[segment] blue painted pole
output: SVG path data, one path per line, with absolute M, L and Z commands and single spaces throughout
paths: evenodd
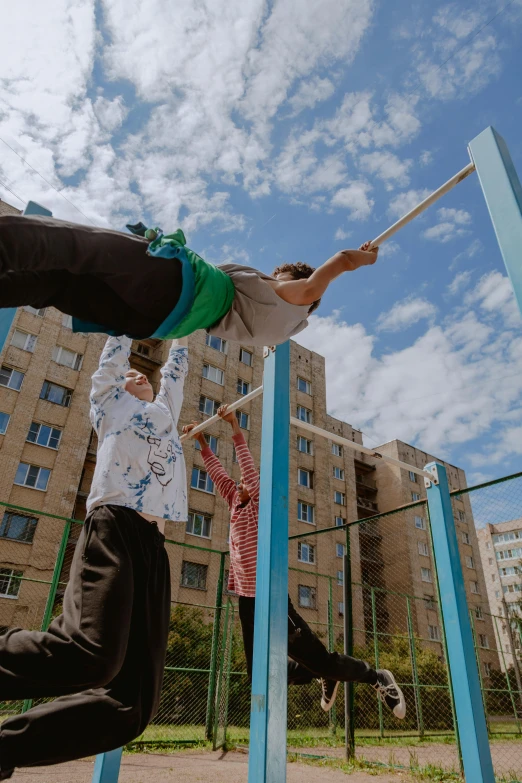
M 122 748 L 96 755 L 96 758 L 92 780 L 92 783 L 117 783 L 118 779 L 122 755 Z
M 289 483 L 290 371 L 290 344 L 287 342 L 269 353 L 264 367 L 260 502 L 259 521 L 252 694 L 249 753 L 249 783 L 286 783 L 286 773 L 288 602 L 288 505 Z
M 16 313 L 16 308 L 4 308 L 0 310 L 0 353 L 3 350 Z M 33 201 L 29 201 L 23 211 L 23 215 L 39 215 L 52 216 L 52 212 Z
M 464 772 L 467 783 L 495 783 L 494 775 L 477 665 L 475 654 L 457 538 L 445 466 L 432 462 L 424 469 L 434 474 L 433 482 L 425 478 L 434 553 L 440 592 L 441 608 L 447 644 L 448 660 L 454 692 L 455 709 L 461 745 Z
M 504 139 L 490 126 L 469 143 L 469 151 L 479 178 L 504 262 L 513 287 L 519 308 L 522 314 L 522 187 Z

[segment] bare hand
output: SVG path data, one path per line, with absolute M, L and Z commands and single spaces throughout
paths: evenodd
M 183 434 L 188 434 L 199 424 L 195 421 L 190 424 L 184 425 L 182 430 Z M 201 445 L 206 445 L 206 440 L 203 432 L 197 432 L 192 437 L 200 442 Z
M 237 418 L 234 412 L 227 413 L 228 409 L 228 404 L 223 404 L 225 405 L 220 406 L 217 412 L 218 416 L 229 424 L 233 425 Z
M 357 250 L 345 250 L 341 252 L 345 260 L 345 271 L 352 271 L 363 266 L 375 264 L 378 254 L 378 247 L 373 247 L 369 249 L 370 242 L 366 242 Z

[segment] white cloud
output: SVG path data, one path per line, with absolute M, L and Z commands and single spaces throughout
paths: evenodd
M 463 226 L 468 226 L 471 222 L 471 216 L 467 211 L 450 208 L 440 208 L 437 212 L 440 223 L 429 228 L 423 232 L 423 236 L 427 239 L 445 243 L 459 237 L 467 235 L 470 232 Z
M 335 87 L 331 80 L 327 78 L 322 78 L 316 76 L 311 79 L 302 82 L 294 95 L 290 98 L 288 102 L 292 110 L 290 116 L 293 117 L 300 113 L 304 108 L 312 108 L 318 103 L 328 99 L 334 93 Z
M 347 231 L 339 227 L 336 232 L 335 235 L 335 240 L 341 241 L 346 239 L 350 237 L 351 236 L 353 232 L 351 231 Z
M 119 96 L 112 100 L 109 100 L 100 95 L 93 104 L 94 112 L 100 123 L 103 128 L 108 131 L 113 131 L 121 125 L 128 113 L 128 110 L 124 103 L 123 97 Z
M 467 286 L 471 278 L 471 271 L 465 270 L 455 276 L 447 288 L 449 294 L 453 296 L 454 295 L 461 291 L 461 289 Z
M 429 195 L 431 191 L 428 189 L 420 189 L 418 190 L 412 189 L 410 190 L 399 194 L 392 199 L 388 208 L 388 213 L 390 217 L 400 218 L 412 209 Z
M 388 151 L 377 151 L 361 156 L 359 163 L 362 170 L 375 175 L 384 181 L 389 190 L 396 185 L 405 186 L 409 184 L 409 177 L 408 172 L 412 164 L 412 160 L 401 160 L 394 154 Z
M 508 278 L 498 271 L 493 271 L 484 275 L 473 290 L 467 296 L 465 300 L 466 305 L 478 304 L 481 309 L 487 314 L 500 315 L 505 322 L 506 326 L 516 328 L 522 325 L 521 317 L 511 284 Z
M 418 322 L 425 319 L 431 320 L 436 315 L 436 307 L 424 298 L 417 297 L 415 298 L 409 298 L 396 303 L 390 310 L 380 315 L 377 321 L 377 331 L 384 331 L 395 332 L 409 327 Z
M 368 193 L 371 188 L 369 184 L 361 181 L 355 181 L 348 186 L 337 191 L 334 195 L 331 202 L 333 207 L 341 207 L 349 210 L 349 219 L 355 219 L 364 220 L 370 215 L 375 202 L 368 197 Z
M 430 150 L 426 150 L 421 153 L 421 154 L 419 158 L 419 163 L 423 166 L 425 166 L 430 165 L 433 159 L 433 154 Z
M 399 244 L 393 240 L 388 240 L 382 244 L 379 248 L 379 258 L 395 255 L 399 252 L 401 248 Z

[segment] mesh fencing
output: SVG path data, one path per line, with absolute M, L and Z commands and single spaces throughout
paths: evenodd
M 393 672 L 404 693 L 408 706 L 406 720 L 399 721 L 379 700 L 370 685 L 354 684 L 348 688 L 348 710 L 342 686 L 330 713 L 321 708 L 321 684 L 291 685 L 288 692 L 288 748 L 306 754 L 342 758 L 350 752 L 374 765 L 460 774 L 461 764 L 431 538 L 429 515 L 425 500 L 405 507 L 337 528 L 310 531 L 290 539 L 289 595 L 295 607 L 330 652 L 344 652 Z M 250 695 L 236 595 L 227 593 L 228 553 L 210 549 L 210 540 L 198 546 L 168 540 L 172 588 L 172 608 L 162 697 L 158 714 L 136 742 L 148 744 L 190 744 L 211 742 L 214 748 L 249 744 Z M 520 677 L 522 641 L 521 582 L 522 564 L 522 475 L 451 495 L 496 778 L 503 783 L 522 781 L 522 690 Z M 45 630 L 52 618 L 60 613 L 71 562 L 82 523 L 1 504 L 4 521 L 0 541 L 0 595 L 17 599 L 0 601 L 0 623 L 3 631 L 13 627 Z M 17 516 L 36 519 L 34 536 L 44 534 L 50 546 L 39 547 L 39 558 L 34 564 L 7 533 L 6 513 L 12 531 L 21 530 Z M 29 708 L 33 702 L 0 702 L 1 719 Z

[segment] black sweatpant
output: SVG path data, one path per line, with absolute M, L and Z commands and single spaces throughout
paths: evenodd
M 158 709 L 164 668 L 170 616 L 170 569 L 163 536 L 155 525 L 145 520 L 135 511 L 118 506 L 101 506 L 87 517 L 75 551 L 63 605 L 63 614 L 52 622 L 47 633 L 14 629 L 0 637 L 0 700 L 60 696 L 56 700 L 38 705 L 24 713 L 9 718 L 0 725 L 0 781 L 14 768 L 59 763 L 118 748 L 140 735 Z
M 119 333 L 139 338 L 150 337 L 174 308 L 180 296 L 182 284 L 181 263 L 176 259 L 155 258 L 146 254 L 148 243 L 144 238 L 115 231 L 79 225 L 46 217 L 2 216 L 0 220 L 0 308 L 30 305 L 37 308 L 52 306 L 67 314 L 102 325 Z
M 288 661 L 288 684 L 307 684 L 318 678 L 323 678 L 336 681 L 353 681 L 374 684 L 377 680 L 376 672 L 364 661 L 336 652 L 329 652 L 322 642 L 295 609 L 289 596 L 288 601 L 288 655 L 292 660 Z M 254 630 L 255 598 L 239 596 L 239 613 L 242 629 L 248 676 L 251 682 L 252 676 Z

